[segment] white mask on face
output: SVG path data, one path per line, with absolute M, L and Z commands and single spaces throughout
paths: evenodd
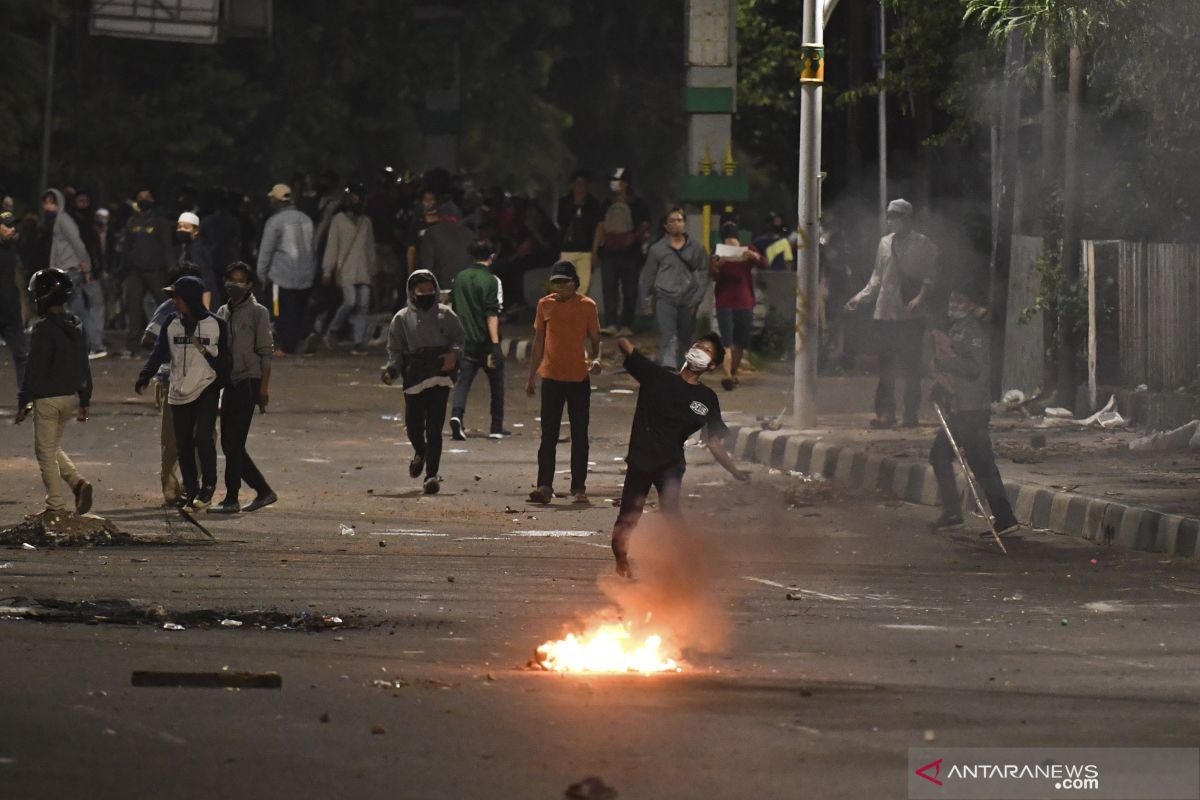
M 621 186 L 621 182 L 618 180 L 612 180 L 609 184 L 610 190 L 615 193 L 620 191 Z
M 693 346 L 686 354 L 685 359 L 687 366 L 694 371 L 699 372 L 704 372 L 708 370 L 712 362 L 712 358 L 708 352 L 701 348 Z

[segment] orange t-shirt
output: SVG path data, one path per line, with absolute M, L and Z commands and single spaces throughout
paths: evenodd
M 545 332 L 544 356 L 537 373 L 547 379 L 569 382 L 580 382 L 588 379 L 588 366 L 584 347 L 588 338 L 599 333 L 598 308 L 592 298 L 577 294 L 567 301 L 558 301 L 555 295 L 548 295 L 538 302 L 535 320 L 535 332 Z

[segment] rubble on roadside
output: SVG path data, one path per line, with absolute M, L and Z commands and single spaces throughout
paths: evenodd
M 1200 419 L 1197 419 L 1170 431 L 1158 431 L 1132 440 L 1129 444 L 1130 450 L 1164 452 L 1188 449 L 1200 450 Z
M 58 513 L 46 511 L 39 514 L 29 515 L 22 523 L 0 529 L 0 546 L 19 547 L 26 545 L 35 548 L 75 547 L 127 545 L 136 543 L 134 537 L 118 529 L 113 522 L 94 514 L 77 515 L 72 513 Z

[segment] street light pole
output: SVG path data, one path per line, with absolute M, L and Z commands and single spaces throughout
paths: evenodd
M 801 76 L 802 90 L 798 209 L 800 240 L 797 264 L 795 362 L 794 366 L 793 413 L 795 424 L 802 429 L 816 426 L 817 358 L 819 343 L 819 244 L 822 90 L 824 71 L 823 29 L 824 25 L 824 4 L 818 0 L 805 0 L 803 22 L 804 69 Z

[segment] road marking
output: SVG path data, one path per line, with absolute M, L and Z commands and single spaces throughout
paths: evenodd
M 1116 613 L 1122 611 L 1128 610 L 1128 607 L 1120 601 L 1095 601 L 1084 604 L 1083 608 L 1090 611 L 1100 613 Z
M 741 576 L 746 580 L 777 588 L 785 589 L 790 588 L 783 584 L 773 581 L 761 578 L 750 576 Z
M 586 537 L 594 535 L 595 531 L 569 530 L 519 530 L 507 533 L 506 536 L 530 537 L 539 538 L 555 538 Z
M 447 537 L 448 533 L 439 533 L 424 529 L 387 529 L 387 530 L 371 532 L 366 535 L 400 536 L 427 537 Z
M 887 629 L 917 631 L 935 631 L 948 630 L 948 628 L 941 626 L 918 624 L 886 624 L 879 626 Z

